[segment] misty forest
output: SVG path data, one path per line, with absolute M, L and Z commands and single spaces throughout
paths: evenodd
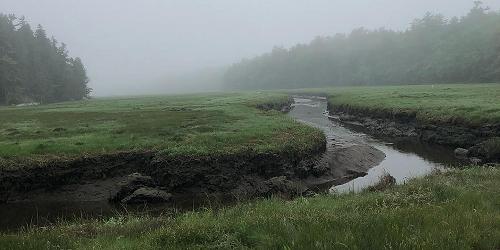
M 500 3 L 463 0 L 375 1 L 253 1 L 231 0 L 197 1 L 159 1 L 99 0 L 46 2 L 42 7 L 37 0 L 19 0 L 0 3 L 0 249 L 500 249 Z
M 65 43 L 59 44 L 54 37 L 48 38 L 46 32 L 40 24 L 34 32 L 29 24 L 22 18 L 18 18 L 13 15 L 0 14 L 0 104 L 33 103 L 47 103 L 81 99 L 89 95 L 91 89 L 87 86 L 88 80 L 84 66 L 80 58 L 70 58 Z
M 235 89 L 267 89 L 320 87 L 336 85 L 381 85 L 404 84 L 441 83 L 484 83 L 500 81 L 500 12 L 488 11 L 478 3 L 465 17 L 448 19 L 438 14 L 430 14 L 415 20 L 406 31 L 394 31 L 387 29 L 369 30 L 362 28 L 354 30 L 350 35 L 340 34 L 330 37 L 318 37 L 308 44 L 295 46 L 289 49 L 277 47 L 272 52 L 250 60 L 245 60 L 230 67 L 225 77 L 225 86 Z

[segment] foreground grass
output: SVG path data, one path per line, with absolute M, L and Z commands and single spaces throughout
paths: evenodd
M 258 201 L 216 211 L 211 210 L 188 213 L 176 216 L 150 217 L 118 217 L 110 219 L 62 224 L 44 229 L 31 229 L 14 234 L 0 235 L 0 248 L 11 249 L 30 249 L 51 248 L 74 249 L 118 249 L 211 248 L 215 249 L 240 248 L 287 249 L 383 249 L 499 249 L 500 242 L 500 169 L 490 167 L 471 167 L 460 170 L 456 169 L 414 180 L 408 184 L 381 192 L 367 192 L 356 194 L 302 198 L 291 201 L 275 199 Z
M 46 158 L 50 156 L 60 157 L 110 153 L 121 151 L 136 151 L 153 150 L 172 155 L 205 155 L 228 154 L 248 150 L 256 152 L 273 152 L 306 150 L 324 137 L 321 132 L 294 121 L 278 111 L 262 111 L 255 107 L 267 103 L 281 103 L 289 101 L 287 95 L 272 93 L 234 93 L 232 94 L 216 94 L 97 99 L 88 101 L 74 102 L 35 107 L 13 108 L 0 108 L 0 158 Z
M 329 102 L 334 105 L 346 105 L 353 108 L 370 111 L 382 111 L 390 114 L 399 113 L 409 113 L 416 114 L 416 118 L 421 121 L 440 122 L 454 122 L 471 124 L 475 125 L 487 123 L 500 123 L 500 84 L 443 84 L 441 85 L 421 85 L 399 86 L 355 87 L 342 87 L 327 89 L 314 89 L 302 90 L 302 92 L 307 92 L 321 94 L 327 94 L 329 97 Z

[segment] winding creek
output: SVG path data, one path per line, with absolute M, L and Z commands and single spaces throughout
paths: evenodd
M 361 129 L 349 127 L 336 121 L 327 113 L 327 102 L 325 98 L 317 97 L 295 97 L 295 104 L 289 115 L 295 119 L 320 129 L 325 133 L 329 148 L 345 148 L 351 145 L 362 145 L 372 147 L 379 150 L 385 154 L 385 158 L 376 166 L 368 170 L 367 175 L 350 181 L 346 179 L 330 183 L 341 184 L 336 186 L 328 185 L 330 192 L 342 193 L 359 191 L 377 182 L 380 176 L 387 173 L 395 177 L 398 183 L 404 183 L 410 179 L 431 173 L 435 169 L 442 169 L 449 165 L 454 165 L 458 163 L 454 157 L 451 149 L 432 145 L 428 145 L 413 141 L 400 141 L 380 140 L 363 133 Z M 107 201 L 85 202 L 33 202 L 6 204 L 0 204 L 0 213 L 2 217 L 0 224 L 1 231 L 18 229 L 29 224 L 46 225 L 62 219 L 89 218 L 104 218 L 132 210 L 136 212 L 172 213 L 179 210 L 191 210 L 200 206 L 200 201 L 188 198 L 178 203 L 146 208 L 142 207 L 126 208 L 109 204 Z M 357 159 L 351 161 L 363 161 L 359 155 Z M 214 204 L 208 203 L 212 208 Z M 202 205 L 207 205 L 205 201 Z
M 425 144 L 414 140 L 404 140 L 394 141 L 377 139 L 362 132 L 362 128 L 347 127 L 334 119 L 327 110 L 327 103 L 326 98 L 318 97 L 295 97 L 295 102 L 294 107 L 289 115 L 300 121 L 320 129 L 325 133 L 328 143 L 340 147 L 352 144 L 365 144 L 375 148 L 383 152 L 386 156 L 382 162 L 368 171 L 366 176 L 357 178 L 344 184 L 332 187 L 329 192 L 345 193 L 346 192 L 358 192 L 378 182 L 381 176 L 387 173 L 394 177 L 399 184 L 404 183 L 409 180 L 416 177 L 424 176 L 437 169 L 442 169 L 450 165 L 455 165 L 460 163 L 454 156 L 452 149 L 436 145 Z

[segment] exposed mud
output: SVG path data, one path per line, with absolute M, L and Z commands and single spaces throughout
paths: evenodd
M 56 159 L 35 163 L 25 163 L 13 162 L 13 166 L 0 169 L 0 201 L 7 204 L 0 207 L 0 211 L 8 212 L 13 207 L 22 207 L 44 218 L 59 212 L 58 207 L 64 208 L 63 204 L 84 204 L 81 211 L 74 209 L 73 213 L 85 213 L 90 206 L 92 214 L 99 209 L 103 212 L 118 208 L 113 203 L 123 201 L 135 203 L 135 201 L 148 202 L 148 197 L 153 201 L 159 199 L 174 204 L 187 204 L 192 209 L 195 204 L 207 204 L 203 200 L 211 200 L 215 198 L 223 203 L 240 200 L 277 195 L 289 198 L 299 195 L 310 195 L 315 193 L 328 191 L 330 187 L 345 183 L 355 178 L 366 175 L 367 170 L 381 163 L 385 156 L 381 151 L 363 143 L 343 142 L 325 138 L 308 152 L 297 153 L 285 152 L 280 154 L 268 153 L 243 152 L 237 155 L 186 157 L 170 157 L 154 152 L 124 152 L 113 154 L 62 160 Z M 291 108 L 289 102 L 282 104 L 271 104 L 261 108 L 265 110 L 279 110 L 287 113 Z M 18 222 L 26 223 L 30 217 L 23 216 Z M 147 180 L 138 182 L 130 178 L 141 178 Z M 46 207 L 48 211 L 41 211 L 37 207 Z M 0 225 L 0 227 L 14 227 L 11 225 Z
M 341 179 L 326 179 L 327 186 L 337 184 L 329 190 L 334 193 L 355 192 L 368 189 L 378 184 L 383 176 L 392 176 L 397 184 L 403 184 L 411 179 L 429 174 L 437 170 L 441 170 L 449 166 L 454 166 L 462 162 L 454 156 L 453 148 L 423 142 L 407 138 L 402 139 L 388 138 L 381 139 L 372 137 L 356 128 L 363 127 L 358 125 L 355 129 L 331 117 L 328 110 L 326 97 L 298 97 L 294 108 L 289 114 L 295 118 L 323 130 L 331 146 L 326 148 L 337 151 L 333 156 L 342 158 L 343 154 L 342 149 L 346 149 L 345 158 L 349 158 L 332 170 L 337 172 L 332 175 L 352 174 L 347 177 L 359 177 L 346 182 Z M 352 167 L 352 163 L 360 160 L 361 166 L 369 166 L 365 161 L 378 158 L 370 154 L 373 150 L 385 153 L 385 158 L 378 164 L 367 169 Z M 364 150 L 356 151 L 360 148 Z
M 64 160 L 56 159 L 38 163 L 32 163 L 25 166 L 19 163 L 12 167 L 0 170 L 0 202 L 65 201 L 100 201 L 111 200 L 121 191 L 120 185 L 130 174 L 135 173 L 151 177 L 154 183 L 149 188 L 159 188 L 177 196 L 194 196 L 198 194 L 220 194 L 239 199 L 267 196 L 277 193 L 288 196 L 299 195 L 312 190 L 317 191 L 330 186 L 342 183 L 362 175 L 370 168 L 376 165 L 384 158 L 384 154 L 370 146 L 350 143 L 340 144 L 333 141 L 322 141 L 308 152 L 303 152 L 301 156 L 288 151 L 281 154 L 246 152 L 236 155 L 188 157 L 171 157 L 152 152 L 128 152 Z M 272 103 L 258 108 L 265 110 L 275 109 L 289 112 L 293 99 L 282 103 Z M 276 177 L 282 178 L 278 183 Z
M 119 180 L 121 176 L 125 176 L 130 173 L 139 172 L 153 159 L 153 152 L 147 152 L 139 153 L 135 152 L 127 152 L 114 154 L 63 160 L 57 159 L 51 160 L 44 162 L 30 162 L 22 163 L 12 162 L 16 166 L 0 169 L 0 202 L 14 202 L 40 199 L 49 200 L 76 200 L 91 201 L 105 199 L 112 188 L 114 182 Z
M 331 105 L 329 102 L 329 109 L 331 113 L 331 118 L 339 121 L 349 126 L 362 128 L 368 133 L 381 138 L 412 138 L 424 142 L 448 146 L 468 150 L 466 151 L 458 150 L 457 153 L 464 153 L 459 156 L 468 158 L 469 162 L 474 163 L 479 163 L 494 162 L 500 160 L 500 151 L 496 148 L 490 150 L 486 147 L 481 146 L 493 138 L 500 136 L 500 123 L 494 124 L 473 125 L 458 121 L 446 123 L 435 123 L 418 121 L 415 114 L 407 113 L 392 113 L 381 111 L 376 112 L 372 110 L 356 108 L 351 107 L 347 105 Z
M 316 147 L 313 151 L 301 156 L 296 155 L 260 154 L 249 152 L 233 155 L 214 157 L 167 157 L 152 153 L 124 153 L 113 155 L 100 156 L 96 158 L 84 158 L 61 162 L 57 161 L 49 162 L 36 166 L 0 171 L 0 196 L 4 202 L 15 202 L 40 200 L 49 201 L 94 201 L 111 199 L 119 190 L 119 183 L 133 173 L 139 173 L 143 175 L 152 177 L 156 186 L 160 187 L 171 193 L 180 195 L 202 193 L 224 193 L 229 194 L 244 182 L 259 183 L 278 176 L 285 176 L 290 179 L 299 179 L 317 175 L 322 175 L 326 170 L 317 167 L 318 156 L 326 149 L 322 143 Z M 242 196 L 245 194 L 237 193 Z
M 314 187 L 318 190 L 324 189 L 328 190 L 333 186 L 341 185 L 359 177 L 365 176 L 370 169 L 378 165 L 385 159 L 386 155 L 381 151 L 370 145 L 366 141 L 353 137 L 347 137 L 343 134 L 338 134 L 332 128 L 333 124 L 328 119 L 325 114 L 326 110 L 326 102 L 325 98 L 319 97 L 296 97 L 294 107 L 290 114 L 294 118 L 307 124 L 323 130 L 327 139 L 327 147 L 318 164 L 323 169 L 328 169 L 322 176 L 311 176 L 301 181 L 306 185 Z

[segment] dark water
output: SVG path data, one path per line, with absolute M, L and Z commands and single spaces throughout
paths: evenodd
M 107 202 L 22 202 L 18 203 L 4 204 L 0 205 L 0 229 L 3 231 L 13 230 L 24 227 L 28 227 L 32 225 L 45 226 L 49 225 L 63 218 L 70 220 L 75 219 L 96 218 L 109 216 L 116 212 L 120 211 L 120 208 L 114 207 Z
M 234 202 L 227 200 L 223 197 L 207 196 L 187 197 L 180 197 L 168 204 L 128 205 L 115 204 L 104 201 L 78 202 L 68 201 L 69 202 L 49 201 L 23 202 L 4 204 L 0 204 L 0 232 L 9 232 L 31 227 L 35 226 L 40 227 L 49 226 L 61 221 L 76 221 L 88 219 L 108 219 L 116 216 L 129 214 L 138 215 L 151 215 L 149 216 L 172 214 L 199 210 L 205 208 L 217 209 L 221 207 L 226 206 Z
M 441 169 L 449 165 L 454 165 L 458 163 L 453 156 L 452 149 L 406 140 L 388 142 L 376 139 L 354 129 L 346 127 L 329 119 L 326 112 L 327 107 L 326 100 L 321 98 L 296 98 L 295 108 L 290 112 L 290 116 L 323 130 L 329 140 L 334 140 L 337 144 L 366 143 L 384 152 L 387 157 L 380 165 L 373 168 L 369 171 L 367 176 L 359 178 L 340 186 L 332 187 L 331 192 L 341 192 L 358 191 L 376 183 L 382 174 L 388 173 L 395 177 L 400 184 L 412 178 L 428 174 L 435 169 Z M 75 220 L 95 218 L 105 219 L 116 215 L 129 213 L 154 215 L 163 214 L 170 214 L 195 210 L 205 207 L 216 208 L 229 205 L 223 197 L 199 197 L 184 197 L 166 205 L 130 206 L 126 207 L 111 204 L 106 201 L 98 202 L 29 202 L 0 205 L 0 231 L 13 231 L 30 225 L 47 226 L 62 220 Z
M 413 178 L 426 175 L 437 169 L 442 169 L 448 166 L 461 164 L 454 156 L 453 149 L 436 145 L 422 143 L 414 140 L 399 140 L 395 141 L 376 139 L 362 132 L 362 129 L 349 128 L 329 118 L 327 110 L 327 103 L 325 98 L 317 97 L 297 97 L 295 107 L 289 114 L 296 119 L 323 130 L 328 139 L 334 141 L 340 145 L 352 143 L 361 144 L 367 144 L 380 150 L 386 154 L 386 158 L 377 166 L 369 170 L 368 175 L 358 178 L 340 186 L 332 187 L 331 192 L 356 192 L 373 185 L 377 183 L 382 175 L 387 173 L 395 177 L 398 183 L 404 183 Z

